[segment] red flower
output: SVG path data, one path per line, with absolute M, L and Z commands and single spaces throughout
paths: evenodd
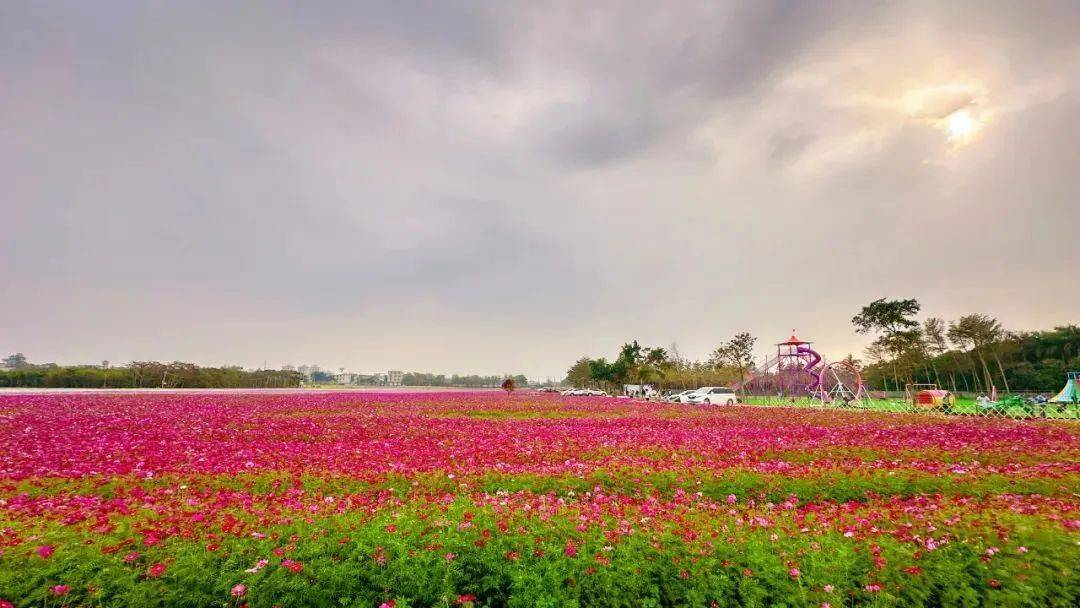
M 15 608 L 13 604 L 9 601 L 0 599 L 0 608 Z
M 568 557 L 575 557 L 577 553 L 576 547 L 572 539 L 568 539 L 566 545 L 564 553 Z
M 476 598 L 475 595 L 469 594 L 465 594 L 463 595 L 459 595 L 455 603 L 458 605 L 470 604 L 475 601 Z
M 148 571 L 148 575 L 155 578 L 159 577 L 164 574 L 167 568 L 166 564 L 162 562 L 157 562 L 150 567 Z
M 37 548 L 37 553 L 42 559 L 46 559 L 50 557 L 55 552 L 55 548 L 50 545 L 44 545 Z
M 131 551 L 124 556 L 123 560 L 125 563 L 129 563 L 133 562 L 139 558 L 140 554 L 135 551 Z
M 996 589 L 1001 587 L 1001 582 L 996 579 L 990 579 L 989 582 L 990 587 L 994 588 Z
M 302 563 L 290 559 L 286 559 L 282 561 L 281 565 L 285 568 L 294 573 L 300 573 L 303 568 Z
M 70 587 L 67 585 L 56 585 L 50 588 L 51 593 L 56 596 L 61 596 L 65 595 L 70 591 Z

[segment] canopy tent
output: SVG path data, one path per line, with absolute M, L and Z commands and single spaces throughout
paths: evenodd
M 1048 401 L 1052 403 L 1076 403 L 1080 402 L 1080 386 L 1077 384 L 1080 383 L 1080 372 L 1068 372 L 1066 385 L 1058 394 Z

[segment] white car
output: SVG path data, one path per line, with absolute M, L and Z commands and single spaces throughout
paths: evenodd
M 605 392 L 600 390 L 583 388 L 575 388 L 566 390 L 561 393 L 564 396 L 610 396 Z
M 688 399 L 690 395 L 696 392 L 696 389 L 689 389 L 668 396 L 666 399 L 668 402 L 675 403 L 689 403 Z
M 726 387 L 703 387 L 698 389 L 687 397 L 687 402 L 692 404 L 719 405 L 734 405 L 738 402 L 738 398 L 733 389 Z

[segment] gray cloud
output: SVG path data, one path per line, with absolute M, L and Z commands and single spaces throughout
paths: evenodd
M 1080 7 L 1074 3 L 778 2 L 638 4 L 617 2 L 532 4 L 431 2 L 329 3 L 8 3 L 0 7 L 0 283 L 7 287 L 0 346 L 42 360 L 184 358 L 213 363 L 310 362 L 361 369 L 404 368 L 554 375 L 579 354 L 605 354 L 632 336 L 702 355 L 732 332 L 749 329 L 767 342 L 796 326 L 830 352 L 860 348 L 846 321 L 864 301 L 887 294 L 921 296 L 928 311 L 947 316 L 977 309 L 998 315 L 1013 328 L 1075 321 L 1080 288 L 1060 280 L 1078 261 L 1071 231 L 1080 106 Z M 941 120 L 963 108 L 983 127 L 964 147 L 949 141 Z

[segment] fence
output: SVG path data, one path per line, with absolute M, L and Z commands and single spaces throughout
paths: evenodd
M 921 399 L 914 398 L 901 392 L 870 391 L 854 395 L 845 395 L 840 398 L 804 395 L 800 396 L 753 394 L 742 394 L 739 402 L 752 405 L 798 407 L 807 407 L 844 410 L 934 414 L 946 416 L 969 416 L 1026 419 L 1045 419 L 1080 420 L 1080 403 L 1052 403 L 1036 400 L 1034 396 L 1011 395 L 992 402 L 987 399 L 968 396 L 958 396 L 946 391 L 938 391 L 946 395 L 930 395 Z

